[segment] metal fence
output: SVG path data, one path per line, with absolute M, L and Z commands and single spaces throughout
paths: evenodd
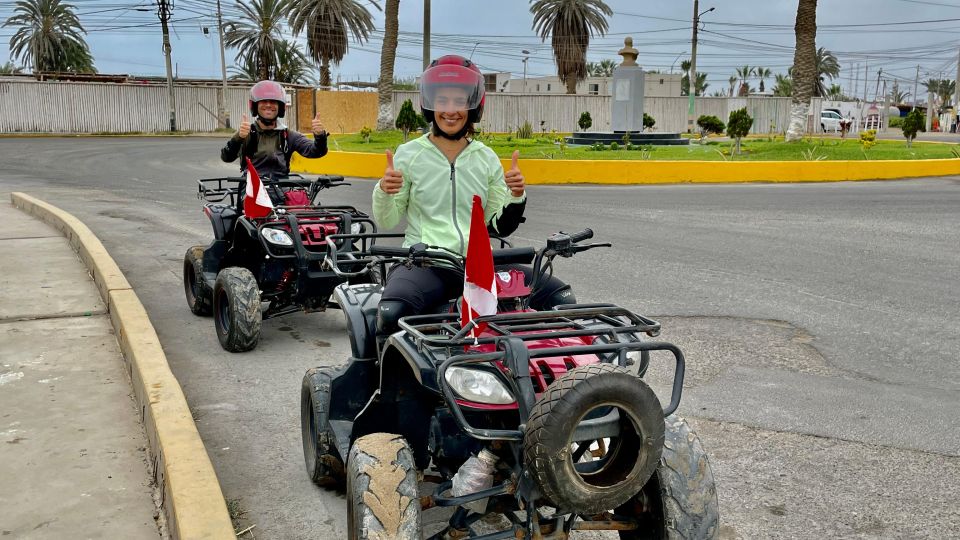
M 168 92 L 165 85 L 35 81 L 0 77 L 0 133 L 38 133 L 157 132 L 169 130 Z M 609 131 L 611 127 L 611 97 L 599 95 L 563 95 L 551 94 L 529 95 L 488 93 L 480 128 L 492 132 L 510 132 L 528 121 L 535 132 L 570 132 L 579 130 L 577 123 L 583 111 L 589 112 L 592 118 L 591 131 Z M 790 98 L 768 97 L 728 98 L 703 97 L 696 100 L 695 115 L 710 114 L 726 121 L 731 111 L 745 106 L 754 120 L 752 133 L 785 132 L 789 123 Z M 177 128 L 184 131 L 214 131 L 218 126 L 216 116 L 219 87 L 174 85 Z M 657 121 L 654 130 L 664 132 L 686 131 L 688 99 L 684 97 L 652 97 L 645 99 L 645 111 Z M 243 87 L 227 87 L 225 100 L 234 128 L 247 108 L 247 89 Z M 401 91 L 393 95 L 393 115 L 397 115 L 404 100 L 409 99 L 419 104 L 418 92 Z M 293 99 L 287 112 L 286 124 L 297 127 L 297 100 Z M 815 99 L 811 107 L 811 118 L 819 118 L 820 102 Z
M 167 86 L 162 85 L 66 82 L 46 81 L 42 82 L 0 78 L 0 133 L 120 133 L 169 131 L 170 127 Z M 218 126 L 217 117 L 219 87 L 174 85 L 176 123 L 179 131 L 214 131 Z M 232 126 L 236 126 L 248 106 L 248 89 L 243 87 L 227 87 L 225 106 L 230 115 Z M 288 123 L 295 126 L 296 106 L 294 101 L 287 112 Z

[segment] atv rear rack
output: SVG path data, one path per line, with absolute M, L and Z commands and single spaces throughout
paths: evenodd
M 229 197 L 230 205 L 235 207 L 239 205 L 241 194 L 241 187 L 245 185 L 246 177 L 242 176 L 198 179 L 198 198 L 211 203 L 220 203 Z M 314 199 L 321 190 L 343 185 L 351 185 L 343 181 L 345 177 L 338 175 L 321 175 L 314 179 L 305 178 L 297 174 L 293 174 L 286 177 L 276 179 L 268 178 L 263 178 L 264 184 L 281 188 L 300 188 L 306 190 L 311 204 L 317 204 Z
M 685 370 L 683 351 L 669 342 L 639 341 L 634 334 L 645 333 L 652 337 L 657 336 L 660 329 L 659 323 L 612 304 L 582 304 L 557 307 L 551 311 L 510 313 L 481 317 L 462 328 L 457 324 L 458 314 L 420 315 L 401 318 L 399 324 L 423 354 L 439 365 L 437 383 L 456 421 L 467 434 L 480 440 L 523 440 L 523 430 L 482 429 L 471 426 L 462 411 L 459 398 L 446 380 L 446 371 L 456 366 L 487 364 L 491 367 L 499 364 L 506 367 L 489 370 L 501 379 L 517 404 L 522 425 L 526 423 L 536 399 L 536 393 L 531 379 L 530 362 L 535 359 L 588 355 L 615 355 L 617 363 L 624 368 L 628 365 L 627 353 L 633 351 L 668 351 L 675 359 L 674 377 L 669 405 L 663 408 L 664 417 L 672 413 L 679 407 Z M 531 343 L 541 340 L 590 336 L 608 338 L 607 343 L 538 348 L 530 348 Z M 605 432 L 619 419 L 606 417 L 582 422 L 577 429 L 578 435 L 610 436 Z M 496 334 L 474 338 L 467 335 L 479 323 L 486 323 L 489 332 Z

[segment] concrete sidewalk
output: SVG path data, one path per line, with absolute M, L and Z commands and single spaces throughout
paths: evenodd
M 0 203 L 0 317 L 0 535 L 4 538 L 158 538 L 157 509 L 147 461 L 147 442 L 130 381 L 107 309 L 92 278 L 66 238 L 58 231 L 4 201 Z

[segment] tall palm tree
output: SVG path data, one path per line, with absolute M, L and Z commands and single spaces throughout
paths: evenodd
M 320 87 L 330 88 L 330 64 L 338 65 L 349 50 L 350 37 L 360 44 L 364 44 L 375 29 L 372 15 L 359 0 L 290 0 L 289 22 L 294 36 L 306 31 L 308 50 L 309 54 L 320 66 Z M 380 5 L 374 0 L 366 2 L 380 10 Z
M 608 28 L 607 18 L 613 15 L 612 9 L 602 0 L 531 0 L 530 11 L 533 15 L 533 28 L 544 42 L 550 35 L 554 58 L 560 79 L 566 84 L 568 94 L 576 94 L 576 84 L 587 77 L 586 54 L 590 38 L 596 36 L 604 36 Z
M 3 27 L 13 27 L 18 28 L 9 41 L 12 58 L 27 66 L 32 66 L 35 71 L 74 71 L 85 72 L 94 71 L 92 58 L 83 36 L 86 32 L 83 28 L 74 10 L 75 6 L 56 0 L 21 0 L 16 2 L 13 15 L 4 22 Z
M 588 76 L 599 77 L 611 77 L 617 66 L 615 60 L 605 59 L 597 63 L 593 62 L 587 62 L 587 68 Z
M 795 36 L 796 42 L 793 68 L 793 88 L 791 108 L 791 118 L 785 138 L 787 142 L 800 140 L 805 132 L 807 125 L 807 114 L 809 110 L 811 98 L 814 94 L 817 81 L 816 60 L 817 55 L 816 44 L 816 18 L 817 0 L 799 0 L 795 26 Z
M 734 94 L 734 90 L 736 82 L 739 80 L 737 76 L 732 76 L 728 79 L 729 87 L 729 95 L 731 98 Z
M 739 96 L 747 96 L 749 93 L 749 88 L 747 81 L 754 73 L 755 69 L 747 65 L 745 65 L 740 68 L 735 69 L 738 77 L 739 77 L 741 84 L 738 93 Z
M 905 102 L 906 98 L 912 94 L 910 93 L 899 89 L 891 90 L 890 96 L 891 102 L 895 105 Z
M 815 66 L 816 71 L 815 92 L 816 97 L 823 97 L 827 95 L 828 91 L 825 81 L 825 77 L 832 80 L 837 77 L 839 77 L 840 67 L 836 57 L 828 50 L 822 47 L 816 51 Z
M 933 94 L 937 97 L 939 105 L 944 106 L 950 102 L 956 88 L 955 81 L 951 80 L 935 79 L 931 79 L 920 83 L 928 92 Z
M 378 106 L 377 129 L 381 131 L 393 129 L 395 124 L 392 115 L 392 101 L 395 58 L 398 40 L 399 24 L 398 20 L 399 0 L 386 0 L 385 7 L 385 28 L 380 60 L 380 74 L 378 82 Z
M 238 49 L 237 60 L 244 58 L 244 62 L 253 62 L 257 67 L 257 78 L 262 80 L 269 78 L 277 63 L 277 48 L 282 39 L 282 21 L 287 16 L 288 0 L 250 0 L 249 3 L 242 0 L 237 0 L 236 4 L 244 18 L 238 21 L 227 21 L 224 25 L 227 31 L 224 35 L 224 45 Z
M 765 90 L 765 79 L 770 77 L 772 73 L 770 69 L 761 67 L 757 67 L 754 71 L 755 75 L 759 78 L 759 92 L 764 94 Z

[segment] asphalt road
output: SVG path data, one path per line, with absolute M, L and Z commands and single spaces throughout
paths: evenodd
M 550 232 L 593 227 L 597 239 L 615 246 L 558 262 L 556 274 L 573 285 L 580 301 L 613 301 L 662 321 L 664 338 L 682 346 L 688 358 L 687 384 L 680 410 L 695 425 L 711 458 L 719 489 L 723 538 L 942 538 L 960 536 L 960 277 L 960 178 L 800 185 L 530 186 L 527 222 L 515 236 L 518 244 L 540 245 Z M 345 534 L 345 502 L 342 495 L 314 488 L 304 472 L 299 430 L 299 386 L 307 367 L 342 363 L 349 349 L 339 312 L 291 316 L 265 322 L 262 342 L 254 353 L 231 355 L 220 350 L 210 319 L 192 317 L 184 302 L 180 277 L 183 253 L 190 245 L 207 243 L 212 235 L 196 196 L 195 179 L 235 172 L 217 159 L 221 140 L 206 138 L 0 139 L 0 192 L 25 191 L 75 214 L 100 237 L 142 299 L 190 404 L 228 500 L 244 512 L 239 521 L 258 538 L 342 538 Z M 370 181 L 359 180 L 330 194 L 329 201 L 369 210 Z

